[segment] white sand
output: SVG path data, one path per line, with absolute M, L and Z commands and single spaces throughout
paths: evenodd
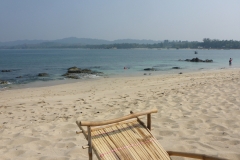
M 87 149 L 83 151 L 82 146 L 87 144 L 87 142 L 82 134 L 78 135 L 74 133 L 79 130 L 75 122 L 79 117 L 83 120 L 102 120 L 118 117 L 129 114 L 130 109 L 135 112 L 154 108 L 158 108 L 158 113 L 153 115 L 152 123 L 154 128 L 153 133 L 158 140 L 166 150 L 183 151 L 187 151 L 195 153 L 201 153 L 235 160 L 240 159 L 240 70 L 225 70 L 195 73 L 181 74 L 158 76 L 149 76 L 121 78 L 105 78 L 98 80 L 94 80 L 48 87 L 21 89 L 2 91 L 0 93 L 0 159 L 29 160 L 39 159 L 44 160 L 61 159 L 88 159 Z

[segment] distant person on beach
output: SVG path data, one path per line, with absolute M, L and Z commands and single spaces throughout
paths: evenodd
M 229 65 L 233 64 L 232 63 L 232 58 L 230 58 L 229 61 Z

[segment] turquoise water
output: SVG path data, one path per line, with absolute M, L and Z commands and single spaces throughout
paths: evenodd
M 191 50 L 190 49 L 182 50 L 168 49 L 170 50 L 144 49 L 125 49 L 121 50 L 117 49 L 111 49 L 107 50 L 101 49 L 92 50 L 88 49 L 36 49 L 32 50 L 0 50 L 0 70 L 11 70 L 11 72 L 0 72 L 0 80 L 8 81 L 9 85 L 1 85 L 0 87 L 5 87 L 14 84 L 24 84 L 36 81 L 65 80 L 65 79 L 62 75 L 68 71 L 66 70 L 70 67 L 76 66 L 83 69 L 85 68 L 104 73 L 103 74 L 94 76 L 92 75 L 84 75 L 80 78 L 85 79 L 92 78 L 96 78 L 100 76 L 131 76 L 147 74 L 151 73 L 155 75 L 160 74 L 164 74 L 184 72 L 189 72 L 203 70 L 210 70 L 224 68 L 240 68 L 240 50 Z M 212 59 L 214 63 L 202 63 L 179 61 L 180 58 L 182 60 L 195 58 L 197 57 L 204 60 L 207 59 Z M 37 77 L 38 73 L 44 73 L 49 73 L 49 77 Z M 154 67 L 157 71 L 145 71 L 142 69 Z M 229 66 L 228 61 L 230 57 L 233 58 L 232 66 Z M 172 67 L 179 67 L 182 69 L 172 69 Z M 130 68 L 124 71 L 124 67 Z M 194 51 L 199 53 L 194 55 Z M 20 77 L 22 78 L 15 78 Z

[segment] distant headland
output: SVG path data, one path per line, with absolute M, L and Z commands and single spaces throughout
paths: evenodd
M 48 48 L 46 49 L 57 48 L 72 48 L 95 49 L 130 49 L 137 48 L 160 49 L 167 49 L 171 48 L 178 49 L 184 49 L 188 48 L 193 49 L 240 49 L 240 41 L 232 40 L 220 40 L 214 39 L 204 38 L 202 42 L 194 41 L 188 41 L 172 40 L 174 41 L 166 40 L 161 41 L 149 40 L 124 39 L 111 41 L 99 39 L 83 38 L 69 37 L 71 38 L 66 38 L 62 39 L 49 41 L 45 40 L 22 40 L 6 42 L 0 42 L 0 49 L 41 49 Z

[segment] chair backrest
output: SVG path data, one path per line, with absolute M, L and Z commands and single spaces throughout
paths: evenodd
M 151 127 L 151 113 L 155 113 L 158 111 L 155 109 L 135 113 L 131 112 L 131 114 L 120 118 L 104 121 L 97 122 L 79 121 L 76 122 L 77 124 L 83 132 L 85 136 L 88 140 L 89 150 L 89 159 L 92 159 L 92 154 L 91 150 L 93 149 L 97 155 L 98 159 L 130 159 L 128 160 L 137 159 L 153 159 L 160 160 L 158 159 L 166 160 L 170 160 L 169 155 L 158 142 L 154 136 L 150 133 Z M 143 115 L 147 115 L 147 127 L 138 117 Z M 88 130 L 85 132 L 82 126 L 87 126 Z

